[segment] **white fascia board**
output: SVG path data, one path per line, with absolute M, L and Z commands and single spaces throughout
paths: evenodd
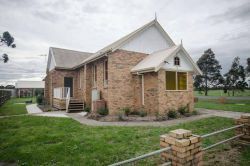
M 182 44 L 181 47 L 182 50 L 186 55 L 189 60 L 192 64 L 193 66 L 196 70 L 198 75 L 202 75 L 203 73 L 202 72 L 197 65 L 193 60 L 189 54 L 188 53 L 183 46 Z
M 165 63 L 166 60 L 170 57 L 175 54 L 180 50 L 180 46 L 178 46 L 178 48 L 164 59 L 164 61 L 160 63 L 156 68 L 155 66 L 155 72 L 158 72 L 162 67 Z

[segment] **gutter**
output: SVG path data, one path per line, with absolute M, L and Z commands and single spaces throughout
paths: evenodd
M 111 49 L 108 50 L 104 52 L 102 52 L 98 55 L 92 59 L 84 61 L 84 62 L 79 65 L 72 68 L 71 69 L 73 70 L 83 66 L 100 58 L 106 56 L 108 56 L 108 54 L 114 51 Z

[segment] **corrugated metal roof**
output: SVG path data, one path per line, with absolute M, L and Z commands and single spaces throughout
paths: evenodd
M 140 62 L 134 67 L 131 70 L 131 72 L 137 72 L 141 71 L 150 70 L 155 71 L 160 64 L 168 57 L 177 50 L 180 46 L 181 45 L 176 45 L 167 49 L 161 50 L 153 53 L 149 55 Z
M 182 50 L 185 54 L 189 61 L 192 65 L 193 66 L 196 73 L 198 74 L 202 74 L 201 70 L 199 68 L 194 62 L 190 56 L 183 47 L 181 43 L 180 45 L 176 45 L 171 47 L 167 49 L 161 50 L 153 53 L 149 55 L 141 61 L 134 67 L 131 70 L 132 73 L 136 73 L 137 72 L 142 73 L 150 71 L 155 71 L 155 72 L 159 70 L 165 62 L 164 61 L 170 56 L 176 53 L 180 50 Z
M 92 55 L 92 53 L 76 51 L 67 49 L 51 47 L 52 55 L 54 56 L 55 62 L 55 67 L 58 68 L 72 68 L 80 64 L 81 64 L 82 61 Z
M 45 84 L 44 81 L 17 81 L 15 85 L 15 88 L 44 88 Z

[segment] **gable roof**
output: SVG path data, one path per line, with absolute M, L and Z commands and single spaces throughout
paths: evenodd
M 154 20 L 153 20 L 141 27 L 125 36 L 114 42 L 103 48 L 95 53 L 89 57 L 83 60 L 81 64 L 84 64 L 90 62 L 99 58 L 103 56 L 109 52 L 112 52 L 120 48 L 124 45 L 129 41 L 135 37 L 139 34 L 146 30 L 152 26 L 155 26 L 160 32 L 163 36 L 169 43 L 172 46 L 176 45 L 175 44 L 171 38 L 169 36 L 158 22 L 155 18 Z M 81 66 L 83 65 L 78 65 L 80 66 L 76 66 L 76 68 Z
M 178 45 L 176 45 L 164 50 L 157 51 L 149 55 L 141 61 L 135 66 L 131 69 L 131 72 L 134 73 L 140 73 L 149 72 L 153 71 L 156 72 L 163 66 L 165 62 L 164 61 L 170 56 L 175 54 L 181 50 L 183 51 L 189 61 L 192 65 L 194 69 L 197 74 L 202 74 L 201 70 L 199 68 L 195 63 L 187 52 L 184 48 L 182 44 Z
M 81 64 L 82 61 L 92 55 L 92 53 L 77 51 L 66 49 L 60 48 L 50 47 L 50 53 L 49 58 L 54 58 L 55 66 L 55 68 L 64 69 L 70 69 L 80 64 Z

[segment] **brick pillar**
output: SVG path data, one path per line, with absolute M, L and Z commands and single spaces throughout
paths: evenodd
M 202 164 L 202 158 L 201 137 L 194 135 L 191 134 L 193 133 L 189 130 L 179 129 L 171 131 L 170 130 L 169 134 L 163 135 L 160 138 L 160 146 L 163 148 L 170 146 L 172 149 L 166 152 L 161 153 L 161 157 L 164 163 L 165 162 L 171 161 L 173 166 L 186 166 L 190 165 L 195 166 L 201 166 Z
M 236 129 L 236 133 L 237 135 L 241 134 L 245 134 L 239 138 L 239 142 L 243 144 L 247 144 L 250 145 L 250 114 L 244 114 L 242 115 L 241 115 L 240 119 L 237 119 L 236 122 L 237 125 L 244 124 L 244 126 Z

